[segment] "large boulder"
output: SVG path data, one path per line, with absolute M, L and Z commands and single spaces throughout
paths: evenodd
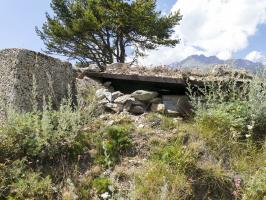
M 124 109 L 129 112 L 133 114 L 139 115 L 137 114 L 143 114 L 146 110 L 146 105 L 144 103 L 137 100 L 133 100 L 135 101 L 127 101 L 124 105 Z
M 153 99 L 158 96 L 158 93 L 157 92 L 149 91 L 142 90 L 138 90 L 134 92 L 130 95 L 133 97 L 138 100 L 143 101 L 149 101 Z
M 142 106 L 138 105 L 135 105 L 131 106 L 131 107 L 129 111 L 131 113 L 135 115 L 140 115 L 144 113 L 145 112 L 145 108 Z
M 165 106 L 166 113 L 170 115 L 175 116 L 186 117 L 190 115 L 192 110 L 192 106 L 191 105 L 188 97 L 184 95 L 163 95 L 162 100 L 163 98 L 163 103 Z
M 39 53 L 24 49 L 5 49 L 0 51 L 0 101 L 11 106 L 16 110 L 25 112 L 32 111 L 34 104 L 37 104 L 38 108 L 42 110 L 43 101 L 44 97 L 47 101 L 50 97 L 54 108 L 58 108 L 63 98 L 66 98 L 69 91 L 75 92 L 72 64 L 64 62 L 49 56 Z

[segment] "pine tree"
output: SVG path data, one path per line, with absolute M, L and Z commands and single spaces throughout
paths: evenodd
M 47 21 L 43 25 L 41 30 L 36 27 L 36 32 L 44 42 L 47 49 L 46 52 L 67 56 L 70 58 L 77 59 L 83 63 L 96 63 L 103 71 L 106 64 L 110 64 L 115 62 L 124 63 L 126 58 L 127 49 L 133 47 L 136 57 L 143 56 L 143 51 L 147 49 L 155 49 L 161 45 L 174 47 L 180 40 L 171 38 L 174 26 L 178 24 L 182 17 L 179 12 L 173 13 L 166 16 L 156 10 L 156 0 L 64 0 L 52 0 L 51 7 L 54 13 L 53 16 L 46 14 Z

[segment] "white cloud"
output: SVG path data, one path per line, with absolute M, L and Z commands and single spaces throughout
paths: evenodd
M 260 62 L 264 64 L 266 64 L 266 55 L 264 55 L 260 52 L 256 51 L 253 51 L 249 53 L 246 57 L 246 59 L 254 62 Z
M 168 64 L 184 58 L 192 54 L 216 55 L 222 59 L 226 59 L 231 58 L 232 54 L 248 46 L 248 38 L 256 33 L 258 25 L 261 24 L 266 23 L 266 0 L 178 0 L 171 10 L 176 11 L 180 9 L 183 19 L 180 26 L 175 27 L 175 35 L 182 39 L 182 43 L 173 48 L 160 48 L 156 51 L 152 51 L 148 52 L 148 56 L 140 60 L 141 63 L 146 64 Z

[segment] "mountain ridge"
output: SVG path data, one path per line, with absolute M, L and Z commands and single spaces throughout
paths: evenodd
M 189 69 L 198 68 L 204 71 L 209 69 L 215 65 L 222 65 L 222 64 L 231 66 L 238 69 L 244 69 L 249 71 L 256 72 L 262 68 L 264 64 L 257 62 L 253 62 L 249 60 L 245 59 L 234 59 L 222 60 L 215 56 L 208 56 L 210 57 L 200 54 L 202 55 L 192 55 L 179 62 L 175 62 L 169 65 L 174 68 L 179 67 L 185 69 Z

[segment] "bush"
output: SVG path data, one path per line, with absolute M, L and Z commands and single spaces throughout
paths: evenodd
M 137 199 L 221 199 L 225 200 L 234 199 L 232 194 L 233 190 L 231 179 L 218 169 L 208 169 L 197 166 L 197 157 L 194 151 L 189 148 L 189 146 L 185 147 L 180 141 L 176 141 L 164 146 L 162 146 L 157 148 L 152 156 L 151 162 L 142 170 L 136 176 L 136 192 Z
M 25 157 L 34 162 L 38 161 L 41 162 L 45 162 L 51 160 L 56 160 L 60 157 L 64 156 L 69 157 L 73 157 L 73 156 L 83 152 L 85 148 L 84 139 L 80 131 L 82 123 L 81 118 L 81 114 L 78 110 L 74 111 L 70 104 L 64 102 L 61 106 L 59 111 L 55 111 L 45 106 L 43 112 L 36 112 L 20 114 L 10 110 L 7 119 L 0 128 L 0 136 L 1 140 L 0 147 L 0 161 L 2 162 L 8 159 L 19 159 Z
M 202 130 L 212 134 L 213 137 L 220 137 L 230 139 L 234 139 L 245 138 L 248 132 L 247 125 L 250 120 L 248 114 L 248 106 L 241 102 L 229 102 L 227 103 L 219 104 L 215 107 L 209 108 L 206 110 L 202 109 L 197 111 L 195 119 L 197 124 Z
M 84 153 L 88 150 L 89 145 L 87 135 L 80 130 L 85 122 L 81 110 L 73 108 L 70 102 L 64 101 L 58 110 L 52 110 L 50 105 L 44 106 L 43 112 L 36 111 L 29 113 L 16 113 L 13 109 L 8 109 L 7 118 L 0 127 L 0 166 L 4 168 L 0 170 L 0 191 L 2 199 L 52 199 L 51 195 L 55 193 L 52 189 L 52 185 L 58 186 L 65 181 L 65 174 L 74 174 L 79 164 L 79 160 Z M 56 191 L 56 195 L 60 194 L 60 189 Z M 75 164 L 73 161 L 77 161 Z
M 194 165 L 196 161 L 196 158 L 190 150 L 186 149 L 183 147 L 181 142 L 177 140 L 177 141 L 171 143 L 165 146 L 161 147 L 155 151 L 152 157 L 152 158 L 156 160 L 161 161 L 166 164 L 170 166 L 176 171 L 183 172 L 187 169 Z
M 147 118 L 147 122 L 151 124 L 150 125 L 154 128 L 158 128 L 157 127 L 163 130 L 170 130 L 174 129 L 178 127 L 178 125 L 173 119 L 173 118 L 165 116 L 160 114 L 155 113 L 151 113 L 149 114 L 148 114 Z
M 198 97 L 193 94 L 190 88 L 190 96 L 195 109 L 196 118 L 196 122 L 203 128 L 223 136 L 226 135 L 228 139 L 232 138 L 237 139 L 243 139 L 252 137 L 253 141 L 257 142 L 265 137 L 266 123 L 266 95 L 265 86 L 262 78 L 255 77 L 251 80 L 247 81 L 245 80 L 241 83 L 236 79 L 231 79 L 226 82 L 218 82 L 210 84 L 206 84 L 204 89 L 199 89 L 203 96 Z
M 97 192 L 99 194 L 101 194 L 107 192 L 111 192 L 109 188 L 110 188 L 111 185 L 111 181 L 109 179 L 105 178 L 97 178 L 95 179 L 94 179 L 92 183 L 93 187 Z
M 9 199 L 48 199 L 52 199 L 53 190 L 52 189 L 52 184 L 51 180 L 48 176 L 43 178 L 39 172 L 34 172 L 27 167 L 27 162 L 24 158 L 23 160 L 18 160 L 8 164 L 1 164 L 0 169 L 0 199 L 5 199 L 6 196 Z
M 128 135 L 129 129 L 128 127 L 120 125 L 115 125 L 106 128 L 101 135 L 101 138 L 98 138 L 98 148 L 99 154 L 98 161 L 103 164 L 107 167 L 111 167 L 114 164 L 120 161 L 120 155 L 121 155 L 127 151 L 131 147 L 132 143 L 132 142 Z
M 59 110 L 53 110 L 50 103 L 44 104 L 43 111 L 37 111 L 36 105 L 34 105 L 34 111 L 27 113 L 18 113 L 10 108 L 5 108 L 6 117 L 0 127 L 0 199 L 17 199 L 43 199 L 47 200 L 52 199 L 68 198 L 72 199 L 78 195 L 83 198 L 89 198 L 92 185 L 91 180 L 85 183 L 79 181 L 79 175 L 85 171 L 89 165 L 91 159 L 86 152 L 90 149 L 89 136 L 83 129 L 84 127 L 94 115 L 95 102 L 89 103 L 86 98 L 82 107 L 74 107 L 70 101 L 63 101 Z M 67 187 L 68 180 L 73 180 L 70 185 Z M 89 97 L 93 98 L 92 93 Z
M 260 169 L 255 173 L 255 175 L 251 177 L 249 181 L 247 183 L 246 190 L 245 188 L 243 200 L 251 200 L 249 199 L 256 200 L 265 200 L 266 196 L 266 169 L 265 167 Z
M 136 174 L 135 181 L 135 188 L 134 194 L 135 192 L 136 199 L 140 200 L 145 199 L 167 199 L 171 200 L 178 199 L 188 199 L 191 195 L 191 188 L 186 176 L 183 174 L 171 169 L 168 165 L 160 161 L 153 161 L 148 163 L 145 168 L 141 170 Z

